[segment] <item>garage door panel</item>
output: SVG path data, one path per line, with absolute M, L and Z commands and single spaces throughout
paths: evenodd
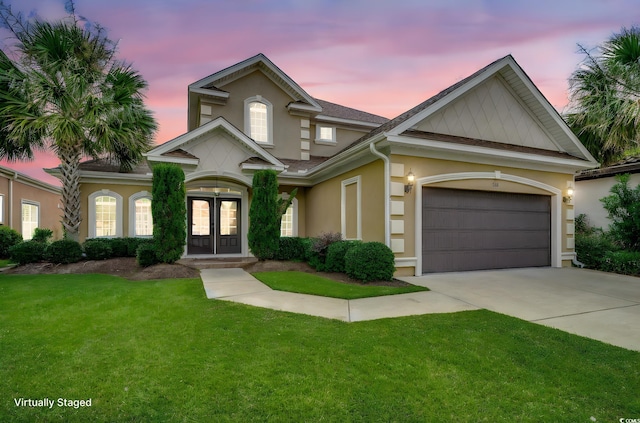
M 423 225 L 422 229 L 423 251 L 423 271 L 429 272 L 540 266 L 550 266 L 551 240 L 550 197 L 538 195 L 461 190 L 436 188 L 423 188 Z

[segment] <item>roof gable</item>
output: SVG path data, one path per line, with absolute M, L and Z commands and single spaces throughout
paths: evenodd
M 239 148 L 247 152 L 247 156 L 257 157 L 276 169 L 282 170 L 286 167 L 282 162 L 265 150 L 249 137 L 222 117 L 219 117 L 201 126 L 196 129 L 171 140 L 149 151 L 145 155 L 150 162 L 172 162 L 182 164 L 198 165 L 202 154 L 202 148 L 194 148 L 204 138 L 212 135 L 218 132 L 224 132 L 231 141 L 225 141 L 228 150 L 232 142 Z
M 262 72 L 292 98 L 292 102 L 299 102 L 308 105 L 312 111 L 319 112 L 322 108 L 315 99 L 311 96 L 264 55 L 261 53 L 197 81 L 189 85 L 189 91 L 205 94 L 213 93 L 225 96 L 225 91 L 221 89 L 227 84 L 257 70 Z

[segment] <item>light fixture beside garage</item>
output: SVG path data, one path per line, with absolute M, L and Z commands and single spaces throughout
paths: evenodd
M 407 175 L 407 183 L 404 187 L 405 194 L 406 193 L 411 193 L 413 185 L 414 185 L 415 177 L 415 176 L 411 170 L 411 168 L 409 172 Z
M 574 195 L 574 185 L 573 181 L 567 181 L 567 185 L 566 196 L 563 196 L 563 202 L 566 203 L 571 203 L 572 200 Z

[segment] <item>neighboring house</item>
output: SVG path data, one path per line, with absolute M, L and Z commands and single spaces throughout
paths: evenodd
M 564 201 L 575 172 L 598 165 L 511 56 L 498 60 L 392 120 L 314 98 L 261 53 L 191 84 L 188 88 L 188 132 L 147 152 L 146 161 L 130 173 L 119 173 L 116 167 L 104 161 L 91 161 L 81 164 L 83 219 L 80 238 L 150 235 L 151 231 L 150 208 L 151 175 L 149 166 L 162 162 L 179 164 L 186 172 L 188 237 L 184 256 L 248 256 L 247 235 L 252 175 L 257 169 L 277 170 L 282 196 L 298 186 L 298 195 L 283 221 L 283 236 L 314 236 L 327 231 L 341 232 L 344 238 L 384 242 L 395 252 L 398 275 L 495 268 L 569 265 L 574 257 L 572 200 Z
M 30 240 L 35 228 L 44 228 L 53 230 L 54 239 L 62 239 L 61 220 L 61 212 L 58 207 L 61 200 L 61 188 L 48 184 L 6 167 L 0 166 L 0 225 L 8 226 L 21 234 L 24 240 Z
M 611 222 L 608 218 L 608 213 L 604 208 L 600 199 L 610 195 L 611 188 L 617 183 L 616 176 L 623 174 L 630 174 L 629 183 L 629 187 L 636 187 L 640 182 L 640 158 L 636 157 L 632 157 L 621 161 L 606 167 L 590 170 L 583 171 L 576 175 L 575 179 L 576 183 L 576 215 L 585 214 L 587 217 L 589 225 L 606 230 Z

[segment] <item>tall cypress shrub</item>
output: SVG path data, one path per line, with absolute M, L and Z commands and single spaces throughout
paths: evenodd
M 183 171 L 179 166 L 172 164 L 158 164 L 153 167 L 152 206 L 152 214 L 154 226 L 153 231 L 153 236 L 158 261 L 165 263 L 172 263 L 176 261 L 182 256 L 186 240 L 186 212 L 185 199 L 186 195 L 185 184 L 185 176 Z
M 280 222 L 281 214 L 279 209 L 278 194 L 278 185 L 276 172 L 272 170 L 264 170 L 255 172 L 252 183 L 253 195 L 249 212 L 250 224 L 248 234 L 248 243 L 252 254 L 260 260 L 273 259 L 278 250 L 280 234 Z

